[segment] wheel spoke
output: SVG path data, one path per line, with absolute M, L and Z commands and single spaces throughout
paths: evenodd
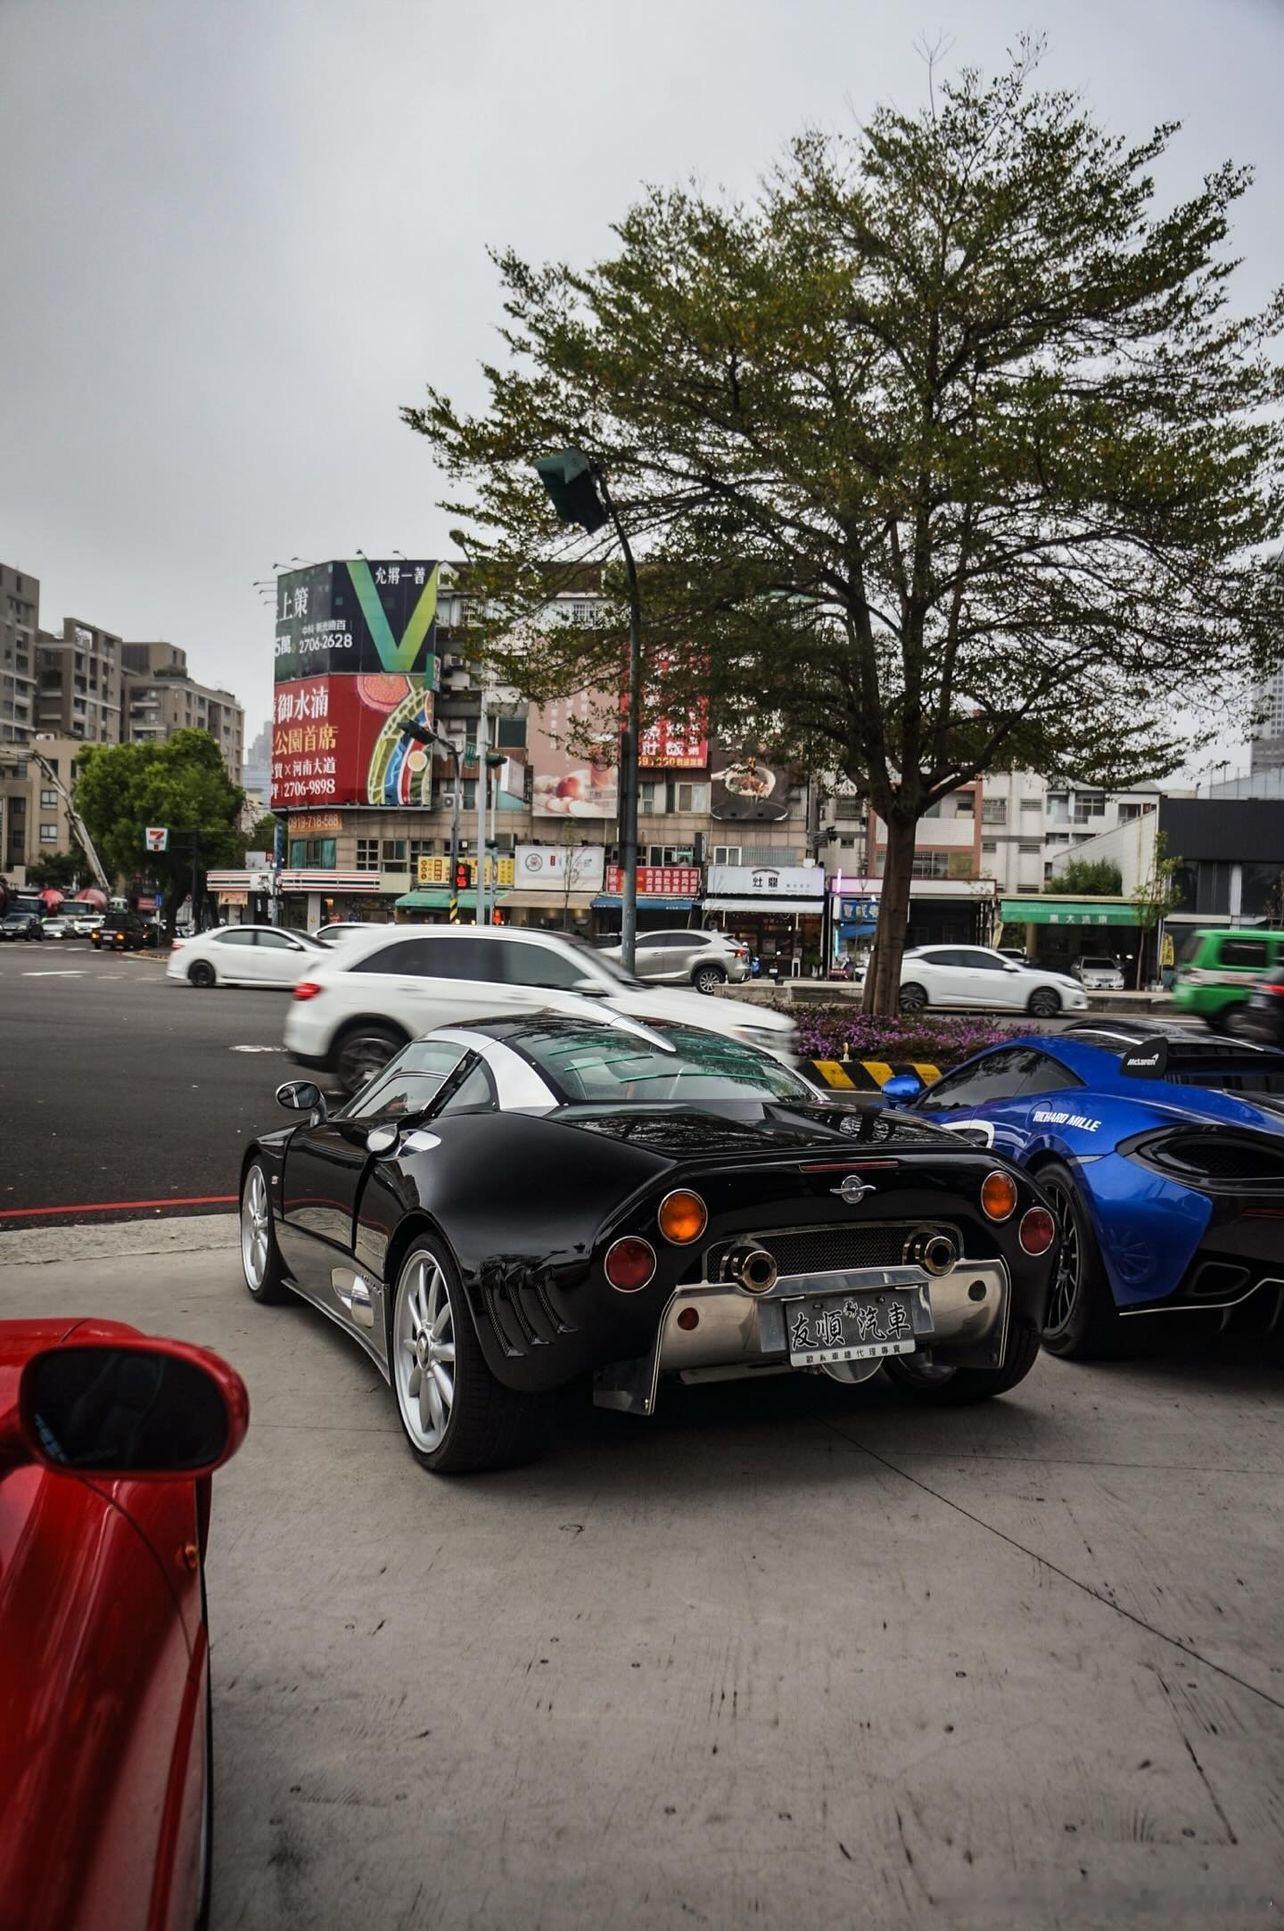
M 425 1309 L 425 1324 L 431 1335 L 436 1336 L 441 1317 L 442 1293 L 443 1282 L 440 1270 L 434 1267 L 427 1295 Z
M 445 1413 L 441 1394 L 434 1377 L 428 1377 L 425 1381 L 424 1388 L 431 1418 L 431 1428 L 439 1431 L 444 1425 Z M 421 1394 L 421 1414 L 425 1397 Z
M 430 1335 L 434 1341 L 439 1341 L 451 1325 L 451 1319 L 449 1302 L 445 1300 L 438 1310 L 430 1328 Z
M 435 1358 L 439 1361 L 448 1361 L 453 1363 L 455 1359 L 455 1347 L 453 1341 L 438 1343 L 435 1349 Z
M 434 1403 L 439 1410 L 440 1398 L 431 1379 L 426 1377 L 418 1392 L 419 1424 L 425 1438 L 431 1438 L 439 1425 L 433 1413 Z
M 434 1360 L 431 1365 L 432 1378 L 440 1394 L 441 1399 L 447 1411 L 453 1402 L 453 1381 L 449 1372 L 438 1360 Z

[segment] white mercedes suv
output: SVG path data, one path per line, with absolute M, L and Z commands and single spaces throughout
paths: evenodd
M 369 936 L 351 935 L 305 972 L 296 984 L 284 1034 L 284 1045 L 298 1064 L 333 1076 L 347 1092 L 358 1088 L 408 1041 L 437 1026 L 553 1008 L 581 1014 L 591 1007 L 636 1019 L 663 1018 L 726 1034 L 791 1060 L 794 1024 L 787 1016 L 763 1007 L 640 982 L 579 939 L 547 931 L 445 925 L 371 929 Z

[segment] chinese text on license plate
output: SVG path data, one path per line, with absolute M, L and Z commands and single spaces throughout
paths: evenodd
M 910 1292 L 888 1290 L 790 1301 L 785 1311 L 791 1365 L 804 1366 L 912 1353 L 915 1349 Z

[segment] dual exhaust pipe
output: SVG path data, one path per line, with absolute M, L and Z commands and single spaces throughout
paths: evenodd
M 757 1242 L 748 1241 L 731 1246 L 723 1257 L 719 1271 L 721 1280 L 733 1282 L 749 1294 L 759 1296 L 769 1293 L 778 1280 L 778 1268 L 773 1254 Z M 957 1243 L 951 1235 L 938 1230 L 924 1229 L 910 1236 L 904 1247 L 904 1263 L 920 1265 L 928 1274 L 938 1277 L 949 1273 L 958 1263 L 960 1257 Z

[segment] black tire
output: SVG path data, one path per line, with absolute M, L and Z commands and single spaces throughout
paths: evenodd
M 408 1035 L 398 1027 L 374 1020 L 360 1020 L 345 1029 L 337 1041 L 334 1057 L 335 1078 L 345 1093 L 352 1094 L 367 1083 L 407 1043 Z
M 539 1452 L 545 1436 L 548 1404 L 543 1398 L 509 1390 L 493 1376 L 482 1353 L 455 1265 L 444 1245 L 426 1234 L 415 1239 L 402 1258 L 392 1294 L 388 1341 L 392 1398 L 411 1454 L 422 1467 L 438 1474 L 456 1474 L 518 1465 Z M 450 1355 L 432 1356 L 432 1346 L 450 1348 Z M 425 1413 L 425 1388 L 436 1405 Z M 443 1399 L 442 1372 L 452 1391 Z M 449 1313 L 443 1325 L 443 1304 Z M 425 1352 L 417 1353 L 421 1338 Z
M 1003 1363 L 993 1370 L 922 1363 L 917 1356 L 894 1357 L 883 1363 L 886 1374 L 898 1389 L 929 1406 L 951 1407 L 972 1405 L 1006 1393 L 1025 1379 L 1035 1364 L 1040 1350 L 1040 1331 L 1030 1323 L 1014 1322 L 1010 1327 Z
M 196 960 L 189 967 L 187 975 L 190 984 L 196 989 L 211 989 L 217 985 L 217 976 L 214 966 L 207 960 Z
M 1124 1322 L 1116 1309 L 1099 1245 L 1070 1169 L 1056 1161 L 1040 1168 L 1037 1176 L 1057 1219 L 1060 1239 L 1042 1337 L 1043 1347 L 1059 1358 L 1081 1360 L 1120 1358 L 1143 1349 L 1149 1335 L 1134 1317 Z
M 917 1012 L 925 1010 L 929 1003 L 928 995 L 926 989 L 915 981 L 901 985 L 899 996 L 899 1011 L 904 1012 Z
M 1218 1010 L 1205 1015 L 1206 1024 L 1211 1031 L 1220 1036 L 1235 1036 L 1235 1016 L 1242 1002 L 1229 1002 Z
M 1030 996 L 1025 1010 L 1031 1015 L 1042 1018 L 1056 1017 L 1062 1011 L 1062 1001 L 1060 996 L 1052 987 L 1037 988 Z
M 286 1270 L 276 1242 L 271 1197 L 270 1177 L 262 1160 L 256 1158 L 246 1167 L 241 1190 L 240 1213 L 240 1239 L 243 1275 L 248 1293 L 260 1304 L 273 1305 L 285 1302 L 289 1297 Z M 251 1225 L 257 1226 L 256 1207 L 260 1203 L 266 1214 L 265 1243 L 262 1247 L 252 1244 Z M 256 1175 L 260 1187 L 255 1186 Z
M 702 994 L 711 995 L 725 982 L 726 976 L 722 968 L 710 963 L 701 963 L 695 970 L 692 976 L 692 983 L 695 990 Z

